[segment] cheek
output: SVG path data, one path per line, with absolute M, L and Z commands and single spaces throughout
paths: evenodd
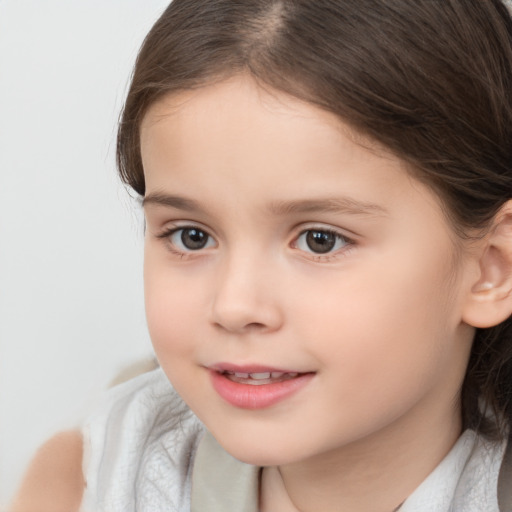
M 300 322 L 296 332 L 306 333 L 306 337 L 314 341 L 313 350 L 324 365 L 334 364 L 338 366 L 340 376 L 346 376 L 348 381 L 360 381 L 375 382 L 376 387 L 385 382 L 392 386 L 406 375 L 412 375 L 411 381 L 430 378 L 437 370 L 438 364 L 450 351 L 449 339 L 454 337 L 457 324 L 447 304 L 449 299 L 445 278 L 439 274 L 436 260 L 429 266 L 420 266 L 403 263 L 399 265 L 391 265 L 383 271 L 386 261 L 382 258 L 377 265 L 366 265 L 362 273 L 357 272 L 347 273 L 346 279 L 326 279 L 314 290 L 309 289 L 309 296 L 315 298 L 304 307 L 298 300 L 295 304 L 296 317 Z
M 191 341 L 191 331 L 198 328 L 198 316 L 199 316 L 201 296 L 194 287 L 194 280 L 180 278 L 180 274 L 171 270 L 169 264 L 161 261 L 146 254 L 144 269 L 144 286 L 146 315 L 149 332 L 157 356 L 162 364 L 164 359 L 171 359 L 187 355 L 192 352 L 194 347 Z
M 440 283 L 421 275 L 408 273 L 408 279 L 398 280 L 397 274 L 390 279 L 373 279 L 370 286 L 351 286 L 350 281 L 331 291 L 338 299 L 310 304 L 308 321 L 303 321 L 296 332 L 301 332 L 310 340 L 309 349 L 317 361 L 325 388 L 332 391 L 323 395 L 320 410 L 339 411 L 333 424 L 333 436 L 336 437 L 341 424 L 354 429 L 353 435 L 358 436 L 388 424 L 404 414 L 425 397 L 435 394 L 434 389 L 454 390 L 453 381 L 459 375 L 456 351 L 453 344 L 454 332 L 451 323 L 439 305 Z M 424 284 L 420 292 L 410 281 L 414 278 L 416 284 Z M 296 317 L 304 318 L 305 312 Z M 353 418 L 359 418 L 355 424 Z

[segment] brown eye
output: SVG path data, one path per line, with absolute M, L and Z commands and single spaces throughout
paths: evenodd
M 326 253 L 331 251 L 335 247 L 336 241 L 336 236 L 333 232 L 319 231 L 308 231 L 306 235 L 306 243 L 308 247 L 312 251 L 316 253 Z
M 323 229 L 310 229 L 301 233 L 297 240 L 296 245 L 297 248 L 306 252 L 317 254 L 326 254 L 343 248 L 351 242 L 349 240 L 340 234 L 334 231 Z
M 190 227 L 186 228 L 181 228 L 173 230 L 168 237 L 172 245 L 179 251 L 183 252 L 198 251 L 205 248 L 211 247 L 215 245 L 213 238 L 205 231 L 196 227 Z
M 181 230 L 181 241 L 186 248 L 190 250 L 197 250 L 201 249 L 205 247 L 209 239 L 209 235 L 199 229 L 191 228 Z

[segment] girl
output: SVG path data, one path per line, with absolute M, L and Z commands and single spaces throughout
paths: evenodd
M 174 0 L 148 35 L 137 60 L 118 134 L 118 165 L 123 180 L 141 196 L 146 218 L 145 287 L 148 325 L 161 368 L 116 389 L 84 429 L 86 487 L 82 509 L 93 511 L 209 511 L 494 512 L 510 510 L 511 479 L 506 448 L 512 410 L 512 18 L 503 0 Z

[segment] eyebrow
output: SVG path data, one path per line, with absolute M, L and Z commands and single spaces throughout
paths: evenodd
M 312 199 L 272 202 L 269 209 L 276 215 L 283 215 L 297 213 L 337 213 L 361 215 L 387 215 L 388 211 L 382 206 L 372 203 L 360 201 L 345 197 L 336 197 L 332 198 Z
M 150 204 L 178 209 L 185 211 L 198 211 L 202 210 L 199 203 L 195 200 L 176 195 L 172 195 L 156 192 L 148 195 L 143 198 L 142 203 L 143 207 Z
M 324 213 L 347 214 L 371 216 L 382 215 L 387 215 L 388 211 L 382 206 L 372 203 L 360 201 L 344 197 L 343 198 L 336 197 L 332 198 L 310 199 L 305 199 L 286 201 L 274 201 L 270 203 L 269 208 L 270 212 L 277 216 L 282 216 L 301 213 Z M 190 212 L 199 212 L 203 210 L 199 202 L 189 198 L 157 192 L 146 195 L 141 202 L 143 207 L 150 204 L 178 209 Z

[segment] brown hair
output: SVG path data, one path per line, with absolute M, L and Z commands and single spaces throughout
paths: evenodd
M 443 200 L 447 214 L 462 237 L 469 228 L 484 228 L 508 199 L 512 198 L 512 18 L 501 0 L 289 0 L 174 0 L 151 30 L 140 51 L 119 128 L 117 154 L 120 177 L 141 196 L 146 192 L 140 150 L 140 124 L 149 107 L 167 93 L 205 86 L 238 73 L 247 73 L 260 83 L 325 108 L 409 163 L 414 176 L 431 186 Z M 506 425 L 512 423 L 512 318 L 497 327 L 477 331 L 462 393 L 463 425 L 490 435 L 503 435 Z M 490 409 L 494 417 L 483 412 Z

